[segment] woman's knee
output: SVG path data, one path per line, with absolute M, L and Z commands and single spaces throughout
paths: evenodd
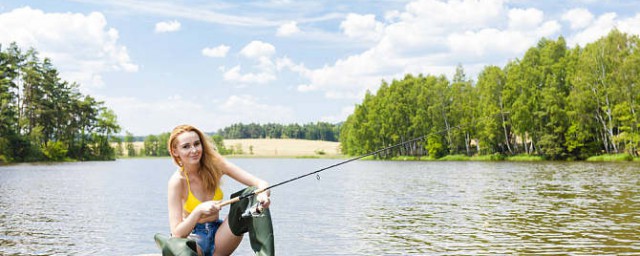
M 242 240 L 243 236 L 237 236 L 231 232 L 231 231 L 226 219 L 220 227 L 217 232 L 215 238 L 215 248 L 214 255 L 229 255 L 234 252 L 239 245 Z

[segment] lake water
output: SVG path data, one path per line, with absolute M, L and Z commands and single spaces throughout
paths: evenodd
M 280 255 L 444 255 L 511 254 L 640 255 L 640 165 L 636 163 L 563 163 L 555 162 L 533 163 L 491 162 L 400 162 L 356 161 L 273 189 L 271 210 L 275 234 L 276 252 Z M 167 180 L 175 169 L 169 158 L 55 164 L 24 164 L 0 167 L 0 255 L 125 255 L 158 254 L 153 238 L 154 233 L 169 233 L 166 200 Z M 330 159 L 230 159 L 236 164 L 273 184 L 342 161 Z M 243 187 L 234 181 L 226 179 L 223 188 L 226 196 Z M 251 251 L 247 235 L 235 255 L 250 255 Z

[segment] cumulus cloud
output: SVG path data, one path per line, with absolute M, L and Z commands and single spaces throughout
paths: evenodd
M 509 22 L 509 28 L 517 30 L 524 30 L 537 27 L 543 20 L 544 16 L 543 12 L 537 9 L 533 8 L 526 9 L 515 9 L 509 10 L 508 14 Z
M 204 56 L 216 58 L 224 58 L 230 49 L 230 47 L 226 45 L 223 44 L 216 47 L 209 48 L 205 48 L 201 51 Z
M 277 70 L 280 70 L 287 69 L 305 76 L 309 76 L 310 74 L 309 75 L 310 70 L 305 67 L 304 64 L 298 64 L 294 63 L 291 59 L 287 57 L 283 57 L 276 60 L 276 66 Z
M 274 46 L 268 43 L 260 41 L 253 41 L 248 44 L 240 51 L 240 55 L 244 57 L 253 64 L 250 71 L 241 72 L 241 65 L 237 65 L 229 69 L 223 68 L 223 80 L 238 83 L 237 86 L 241 87 L 250 84 L 265 84 L 277 79 L 276 78 L 277 65 L 271 58 L 277 52 Z
M 400 14 L 400 21 L 413 23 L 419 21 L 426 26 L 439 25 L 443 25 L 453 29 L 455 25 L 459 29 L 464 29 L 479 28 L 490 25 L 504 15 L 505 7 L 502 0 L 481 1 L 473 0 L 445 1 L 431 0 L 421 0 L 408 3 L 405 8 L 404 12 Z
M 99 12 L 93 12 L 88 14 L 74 13 L 48 13 L 28 7 L 23 7 L 0 14 L 0 43 L 5 45 L 11 42 L 15 42 L 24 49 L 32 47 L 40 53 L 40 57 L 49 57 L 60 72 L 63 79 L 81 84 L 81 89 L 103 86 L 102 74 L 106 72 L 117 71 L 134 72 L 138 71 L 139 66 L 132 62 L 126 47 L 118 43 L 119 35 L 116 29 L 108 27 L 106 18 Z
M 276 35 L 279 36 L 283 37 L 290 36 L 292 35 L 300 32 L 300 30 L 297 25 L 297 22 L 293 21 L 292 21 L 281 25 L 278 29 Z
M 590 42 L 592 42 L 603 36 L 605 36 L 611 29 L 615 27 L 616 23 L 617 14 L 613 13 L 605 13 L 599 17 L 591 24 L 575 34 L 569 38 L 568 43 L 571 45 L 577 44 L 583 46 Z
M 238 65 L 224 72 L 223 76 L 224 80 L 234 82 L 238 82 L 240 87 L 247 84 L 263 84 L 267 83 L 276 79 L 276 77 L 273 73 L 269 71 L 265 71 L 254 73 L 241 73 L 241 69 L 240 65 Z
M 355 107 L 353 106 L 349 106 L 347 107 L 343 107 L 340 112 L 339 114 L 326 116 L 321 117 L 321 121 L 331 123 L 336 123 L 344 121 L 348 118 L 348 116 L 354 113 Z
M 179 31 L 181 27 L 181 23 L 175 20 L 171 21 L 167 21 L 161 22 L 156 23 L 155 28 L 155 32 L 158 33 L 172 32 Z
M 637 13 L 635 16 L 630 18 L 621 20 L 617 25 L 618 29 L 619 29 L 624 32 L 633 34 L 638 35 L 640 35 L 640 13 Z
M 389 11 L 385 14 L 384 23 L 375 20 L 375 16 L 371 14 L 352 14 L 347 16 L 340 26 L 343 33 L 349 37 L 372 40 L 374 46 L 357 54 L 341 58 L 329 65 L 311 69 L 301 68 L 293 69 L 294 65 L 284 66 L 308 79 L 308 83 L 301 83 L 297 88 L 299 92 L 321 91 L 329 98 L 344 98 L 361 99 L 367 89 L 374 91 L 383 80 L 401 79 L 406 73 L 440 74 L 453 75 L 457 63 L 463 63 L 468 74 L 474 75 L 485 65 L 490 64 L 499 65 L 521 54 L 543 37 L 552 37 L 559 34 L 561 27 L 557 21 L 545 19 L 544 13 L 537 9 L 510 9 L 502 0 L 486 1 L 467 0 L 453 1 L 419 0 L 406 4 L 404 10 Z
M 344 34 L 351 38 L 370 41 L 374 41 L 380 38 L 384 28 L 384 25 L 380 22 L 375 21 L 375 15 L 370 14 L 366 15 L 361 15 L 353 13 L 349 13 L 346 18 L 340 25 L 340 27 Z
M 592 13 L 589 11 L 585 9 L 581 8 L 575 8 L 577 9 L 572 9 L 568 11 L 562 16 L 562 20 L 568 21 L 570 24 L 571 29 L 581 29 L 587 27 L 592 21 L 594 17 Z
M 623 32 L 637 35 L 640 34 L 640 13 L 628 18 L 619 18 L 616 13 L 605 13 L 598 17 L 586 26 L 571 36 L 567 40 L 569 45 L 579 45 L 583 46 L 600 38 L 607 35 L 611 30 L 615 28 Z
M 270 57 L 275 54 L 276 51 L 274 46 L 268 43 L 267 43 L 260 41 L 252 41 L 243 48 L 240 52 L 241 55 L 247 58 L 252 59 L 258 59 L 262 57 Z

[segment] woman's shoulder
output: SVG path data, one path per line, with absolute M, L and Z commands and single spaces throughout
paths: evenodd
M 169 182 L 169 187 L 181 187 L 183 182 L 181 181 L 185 178 L 179 170 L 176 170 L 169 179 L 168 184 Z

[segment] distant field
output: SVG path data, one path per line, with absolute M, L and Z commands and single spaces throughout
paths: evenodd
M 273 157 L 294 157 L 317 156 L 329 157 L 340 156 L 340 142 L 318 141 L 294 139 L 234 139 L 230 140 L 224 140 L 225 148 L 232 149 L 237 152 L 240 147 L 242 150 L 242 156 Z M 142 147 L 143 149 L 143 142 L 134 142 L 135 149 L 139 152 Z
M 278 157 L 285 156 L 289 157 L 312 156 L 337 156 L 341 155 L 340 150 L 340 143 L 338 142 L 319 141 L 292 139 L 234 139 L 232 140 L 224 140 L 225 147 L 233 149 L 237 151 L 237 147 L 242 147 L 243 155 L 266 156 L 271 156 Z

